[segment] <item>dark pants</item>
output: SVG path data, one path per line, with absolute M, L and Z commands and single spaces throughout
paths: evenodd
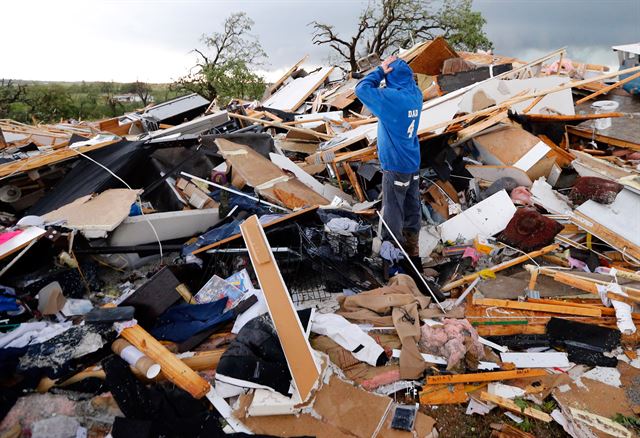
M 417 243 L 417 235 L 420 230 L 420 226 L 421 206 L 419 188 L 419 177 L 418 173 L 407 174 L 391 171 L 383 171 L 383 218 L 393 233 L 403 246 L 405 245 L 405 238 L 402 232 L 416 236 L 416 245 Z M 409 254 L 413 255 L 411 249 L 405 247 Z M 391 239 L 384 232 L 385 240 Z

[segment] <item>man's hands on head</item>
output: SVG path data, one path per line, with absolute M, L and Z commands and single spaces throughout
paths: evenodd
M 390 73 L 393 69 L 390 65 L 390 64 L 398 59 L 396 55 L 391 55 L 384 60 L 380 66 L 382 69 L 385 75 Z

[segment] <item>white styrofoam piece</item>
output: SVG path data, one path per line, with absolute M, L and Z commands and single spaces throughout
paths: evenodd
M 636 245 L 640 245 L 640 220 L 636 220 L 640 217 L 640 196 L 625 188 L 617 196 L 613 203 L 607 205 L 598 203 L 592 200 L 588 200 L 577 208 L 576 210 L 594 221 Z
M 514 363 L 517 368 L 560 368 L 569 367 L 570 365 L 567 354 L 562 352 L 527 353 L 510 352 L 500 354 L 502 362 Z
M 292 172 L 298 180 L 322 196 L 324 191 L 324 186 L 311 175 L 306 172 L 287 157 L 283 155 L 274 153 L 270 153 L 269 156 L 272 162 L 281 169 Z
M 455 241 L 460 237 L 465 240 L 473 240 L 477 235 L 488 236 L 492 236 L 503 230 L 516 212 L 516 208 L 505 190 L 501 190 L 493 195 L 443 223 L 438 226 L 441 236 L 441 241 Z
M 426 353 L 420 353 L 424 361 L 427 362 L 440 365 L 447 365 L 447 361 L 445 357 L 430 354 Z M 499 365 L 493 362 L 484 361 L 480 361 L 478 368 L 480 370 L 491 370 L 499 368 Z M 400 358 L 401 349 L 392 349 L 392 358 Z
M 512 165 L 515 167 L 520 169 L 524 171 L 528 171 L 550 151 L 550 147 L 543 142 L 541 140 L 530 149 L 519 159 Z
M 208 208 L 210 209 L 174 211 L 148 214 L 126 218 L 111 234 L 109 242 L 111 246 L 125 246 L 138 245 L 157 242 L 155 234 L 148 221 L 153 225 L 161 241 L 189 237 L 205 231 L 219 222 L 218 208 Z
M 513 421 L 518 424 L 522 423 L 524 420 L 524 419 L 516 415 L 511 412 L 507 411 L 505 411 L 504 414 Z
M 479 342 L 484 345 L 488 346 L 498 351 L 503 352 L 507 352 L 508 348 L 495 343 L 484 338 L 479 336 Z
M 333 69 L 333 67 L 324 67 L 316 72 L 301 78 L 297 78 L 287 84 L 262 103 L 262 107 L 278 109 L 285 111 L 292 111 L 296 110 L 298 105 L 308 94 L 312 92 L 320 86 L 324 79 Z
M 539 204 L 552 214 L 556 214 L 567 215 L 571 213 L 572 209 L 566 201 L 559 196 L 557 192 L 554 191 L 551 185 L 546 182 L 544 178 L 540 178 L 534 182 L 530 190 L 533 196 L 534 203 Z
M 492 403 L 488 402 L 484 402 L 476 399 L 470 396 L 469 401 L 467 408 L 465 412 L 466 415 L 471 415 L 475 414 L 484 415 L 490 412 L 490 411 L 497 406 Z
M 489 394 L 496 395 L 504 398 L 511 399 L 524 396 L 526 392 L 522 389 L 518 387 L 504 384 L 499 382 L 489 382 L 487 390 Z
M 621 375 L 617 368 L 609 367 L 596 366 L 596 367 L 585 373 L 580 376 L 580 379 L 586 378 L 604 383 L 611 386 L 618 387 L 618 388 L 622 386 L 621 379 L 620 380 Z
M 258 416 L 285 415 L 292 414 L 300 410 L 300 408 L 297 409 L 294 407 L 302 402 L 295 391 L 291 398 L 290 398 L 274 391 L 263 389 L 256 389 L 254 392 L 254 396 L 252 401 L 248 408 L 247 414 L 250 416 Z
M 298 121 L 313 120 L 321 119 L 326 120 L 331 120 L 341 122 L 343 121 L 343 111 L 334 111 L 330 112 L 314 113 L 306 114 L 302 114 L 294 116 L 294 120 Z M 303 123 L 296 126 L 307 129 L 310 129 L 324 124 L 324 121 L 313 121 L 305 123 Z

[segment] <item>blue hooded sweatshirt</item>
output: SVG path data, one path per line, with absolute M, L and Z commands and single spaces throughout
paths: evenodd
M 406 62 L 402 60 L 397 60 L 390 64 L 393 69 L 386 77 L 381 67 L 377 68 L 360 81 L 355 88 L 355 93 L 360 100 L 379 120 L 378 126 L 377 141 L 378 154 L 383 170 L 393 171 L 401 173 L 414 173 L 419 170 L 420 162 L 420 148 L 417 136 L 418 127 L 422 106 L 422 94 L 415 81 L 413 72 Z M 381 79 L 386 79 L 386 88 L 380 88 Z

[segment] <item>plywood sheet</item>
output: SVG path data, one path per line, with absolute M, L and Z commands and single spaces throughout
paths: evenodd
M 84 196 L 43 216 L 44 220 L 49 223 L 57 221 L 64 221 L 66 227 L 85 231 L 109 232 L 113 230 L 129 216 L 130 211 L 132 204 L 136 201 L 138 190 L 120 189 L 111 189 L 105 191 L 94 197 L 88 196 Z
M 256 215 L 249 217 L 240 227 L 251 259 L 253 267 L 266 300 L 269 313 L 273 321 L 295 385 L 301 400 L 306 400 L 319 379 L 320 373 L 310 345 L 294 307 L 289 292 L 280 272 L 263 229 Z
M 419 47 L 400 54 L 400 58 L 405 59 L 415 73 L 435 76 L 441 73 L 443 62 L 448 59 L 458 57 L 458 54 L 449 45 L 443 37 L 437 37 L 436 39 L 424 43 Z
M 299 108 L 307 97 L 313 93 L 325 80 L 332 71 L 334 67 L 323 67 L 318 71 L 302 78 L 298 78 L 288 83 L 262 103 L 263 107 L 278 109 L 283 111 L 292 112 Z

